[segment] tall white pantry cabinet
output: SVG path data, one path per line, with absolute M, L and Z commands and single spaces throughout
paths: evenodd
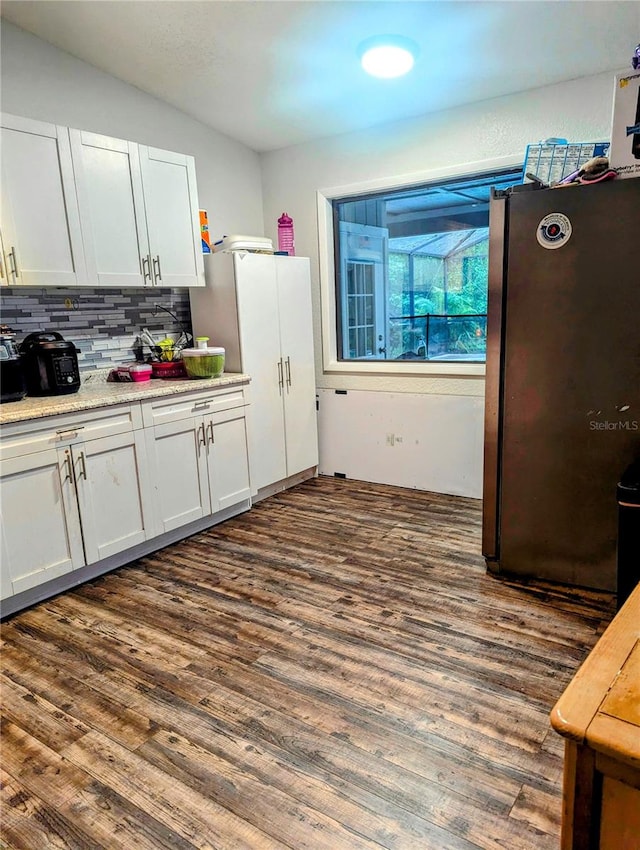
M 270 488 L 304 472 L 315 474 L 318 456 L 310 269 L 309 258 L 270 255 L 237 251 L 224 251 L 211 255 L 207 285 L 202 289 L 191 291 L 192 320 L 195 336 L 209 336 L 211 345 L 224 346 L 226 352 L 225 371 L 243 372 L 251 376 L 251 426 L 249 432 L 251 486 L 253 496 L 268 495 Z

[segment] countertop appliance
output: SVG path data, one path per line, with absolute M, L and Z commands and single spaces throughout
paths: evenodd
M 26 387 L 21 360 L 15 342 L 15 332 L 6 325 L 0 325 L 0 403 L 22 400 L 26 394 Z
M 28 394 L 32 396 L 44 396 L 75 393 L 80 389 L 80 378 L 76 347 L 72 342 L 64 340 L 61 334 L 57 332 L 39 331 L 28 335 L 21 344 L 20 348 Z
M 485 422 L 483 550 L 489 570 L 614 591 L 617 530 L 616 485 L 626 467 L 640 455 L 640 179 L 628 179 L 588 186 L 495 193 L 490 208 L 489 290 Z

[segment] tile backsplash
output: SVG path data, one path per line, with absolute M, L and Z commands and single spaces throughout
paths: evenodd
M 8 287 L 0 292 L 0 313 L 2 322 L 14 329 L 18 344 L 29 333 L 41 330 L 58 331 L 67 340 L 74 342 L 79 351 L 78 357 L 80 370 L 84 372 L 101 368 L 106 368 L 135 359 L 134 344 L 142 328 L 148 328 L 154 338 L 159 340 L 166 334 L 180 332 L 181 328 L 163 308 L 170 310 L 188 333 L 192 333 L 189 296 L 187 289 L 123 289 L 55 288 L 47 289 Z

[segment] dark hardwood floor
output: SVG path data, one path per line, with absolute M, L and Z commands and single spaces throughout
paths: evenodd
M 549 728 L 548 712 L 610 619 L 614 610 L 610 595 L 512 583 L 487 576 L 480 552 L 480 505 L 477 501 L 322 477 L 261 502 L 248 513 L 19 614 L 3 625 L 2 835 L 7 847 L 144 850 L 201 848 L 323 850 L 556 850 L 559 835 L 562 742 Z

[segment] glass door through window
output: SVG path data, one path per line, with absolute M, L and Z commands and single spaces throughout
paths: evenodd
M 384 359 L 386 352 L 387 307 L 385 299 L 388 244 L 388 232 L 385 228 L 342 222 L 340 228 L 341 271 L 340 284 L 342 309 L 341 314 L 341 343 L 342 357 L 346 359 Z

